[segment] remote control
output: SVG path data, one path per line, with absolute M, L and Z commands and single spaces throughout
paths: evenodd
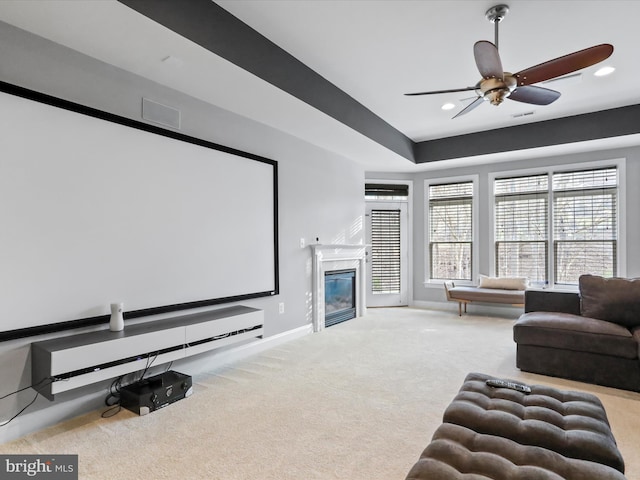
M 489 379 L 485 381 L 488 386 L 502 388 L 507 388 L 521 392 L 527 394 L 531 393 L 531 389 L 529 386 L 521 384 L 498 379 Z

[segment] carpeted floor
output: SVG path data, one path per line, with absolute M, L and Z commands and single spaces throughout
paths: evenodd
M 455 395 L 467 373 L 473 371 L 594 393 L 603 401 L 625 462 L 628 480 L 640 480 L 640 458 L 637 454 L 640 437 L 640 394 L 525 373 L 515 369 L 515 345 L 512 340 L 512 320 L 410 308 L 368 309 L 368 315 L 330 328 L 319 334 L 308 335 L 222 369 L 194 376 L 194 395 L 142 418 L 125 410 L 106 420 L 96 411 L 1 446 L 2 453 L 78 454 L 80 480 L 125 479 L 291 480 L 295 479 L 402 480 L 441 422 L 443 411 Z

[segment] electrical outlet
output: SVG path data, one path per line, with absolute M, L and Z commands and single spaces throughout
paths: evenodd
M 305 240 L 304 238 L 300 238 L 300 248 L 305 248 Z
M 280 304 L 279 302 L 279 314 L 283 314 L 285 311 L 285 305 L 282 301 Z

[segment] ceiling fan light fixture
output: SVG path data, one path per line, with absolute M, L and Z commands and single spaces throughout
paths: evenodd
M 615 67 L 611 66 L 604 66 L 596 71 L 593 75 L 600 77 L 609 75 L 615 71 Z
M 515 73 L 511 73 L 503 69 L 498 47 L 498 26 L 509 11 L 509 7 L 503 3 L 486 10 L 486 18 L 494 24 L 495 42 L 484 40 L 477 41 L 472 48 L 476 66 L 482 78 L 474 87 L 468 87 L 444 90 L 409 93 L 405 94 L 410 96 L 441 94 L 474 90 L 478 96 L 474 101 L 467 105 L 452 118 L 457 118 L 470 112 L 485 101 L 495 106 L 502 104 L 505 99 L 535 105 L 550 105 L 562 95 L 558 91 L 534 85 L 551 80 L 571 79 L 578 82 L 581 78 L 578 71 L 599 63 L 610 57 L 614 50 L 613 45 L 603 43 L 543 62 Z M 595 74 L 600 76 L 610 74 L 614 70 L 611 66 L 608 70 L 601 69 Z
M 488 91 L 484 95 L 484 99 L 490 102 L 492 105 L 497 106 L 501 104 L 504 100 L 506 98 L 511 94 L 510 90 L 506 88 L 499 88 Z

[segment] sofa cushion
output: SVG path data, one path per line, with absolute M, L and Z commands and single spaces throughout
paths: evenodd
M 528 280 L 526 277 L 490 277 L 481 274 L 479 277 L 479 288 L 488 288 L 508 290 L 524 290 L 527 288 Z
M 617 323 L 627 327 L 632 327 L 640 325 L 640 278 L 631 279 L 621 278 L 605 278 L 593 275 L 582 275 L 579 279 L 579 285 L 581 300 L 581 315 Z
M 638 347 L 638 357 L 640 360 L 640 327 L 636 327 L 632 329 L 631 328 L 631 333 Z
M 618 324 L 593 318 L 570 314 L 551 312 L 530 312 L 522 315 L 516 322 L 513 328 L 514 340 L 517 344 L 541 346 L 560 349 L 601 354 L 617 357 L 633 359 L 638 358 L 638 345 L 631 332 L 626 328 Z
M 490 387 L 485 383 L 489 376 L 478 373 L 470 373 L 456 397 L 445 411 L 442 421 L 462 426 L 481 434 L 503 437 L 523 445 L 542 447 L 567 457 L 601 463 L 624 473 L 624 462 L 615 442 L 602 402 L 594 395 L 582 392 L 564 391 L 541 385 L 532 385 L 529 395 L 511 389 Z
M 525 305 L 524 312 L 542 311 L 551 312 L 559 312 L 577 315 L 581 315 L 580 306 L 580 297 L 578 292 L 563 292 L 551 290 L 535 290 L 529 289 L 525 291 Z

